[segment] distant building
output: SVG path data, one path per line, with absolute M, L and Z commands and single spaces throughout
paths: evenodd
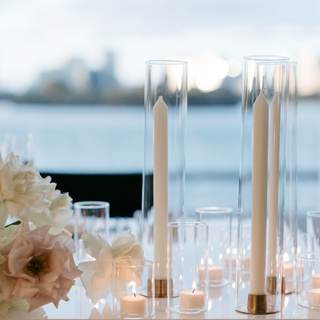
M 118 86 L 119 84 L 116 77 L 115 72 L 115 55 L 113 52 L 109 52 L 106 54 L 106 58 L 105 63 L 101 70 L 95 71 L 90 71 L 90 81 L 91 89 L 95 91 L 109 90 L 114 88 Z
M 67 90 L 76 94 L 84 94 L 88 92 L 89 88 L 89 72 L 83 61 L 79 59 L 73 59 L 68 62 L 64 68 L 56 70 L 42 72 L 40 86 L 44 89 L 48 88 L 53 84 L 58 84 L 64 86 Z

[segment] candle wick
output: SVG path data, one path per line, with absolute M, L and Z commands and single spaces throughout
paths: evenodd
M 192 293 L 194 293 L 195 289 L 194 290 L 193 288 Z
M 136 293 L 134 293 L 134 297 L 136 297 Z
M 265 87 L 261 92 L 263 92 L 267 89 Z

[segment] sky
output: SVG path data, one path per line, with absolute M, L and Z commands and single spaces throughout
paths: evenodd
M 320 1 L 315 0 L 291 1 L 215 0 L 85 0 L 0 0 L 0 89 L 17 93 L 22 92 L 38 79 L 41 71 L 57 69 L 73 58 L 83 59 L 90 69 L 98 69 L 102 66 L 106 51 L 113 51 L 116 55 L 116 73 L 122 84 L 129 86 L 143 86 L 145 71 L 145 61 L 157 59 L 180 59 L 187 60 L 191 66 L 197 66 L 206 55 L 215 55 L 227 59 L 234 58 L 242 61 L 243 56 L 257 54 L 275 54 L 286 55 L 300 63 L 304 68 L 302 73 L 305 89 L 320 88 L 319 76 L 320 36 Z

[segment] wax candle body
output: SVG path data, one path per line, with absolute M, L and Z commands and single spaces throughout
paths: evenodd
M 209 282 L 212 281 L 218 282 L 222 280 L 223 278 L 223 268 L 218 266 L 209 266 L 208 269 L 208 276 Z M 200 266 L 198 269 L 198 276 L 199 280 L 205 280 L 205 268 L 204 266 Z
M 320 306 L 320 289 L 316 288 L 314 289 L 310 289 L 307 294 L 308 298 L 308 304 L 315 306 Z
M 265 286 L 266 244 L 266 231 L 267 209 L 268 155 L 268 121 L 269 115 L 268 104 L 262 91 L 253 105 L 253 151 L 252 174 L 252 197 L 251 252 L 250 294 L 261 295 L 265 294 Z
M 205 306 L 205 296 L 204 292 L 195 290 L 186 290 L 188 291 L 184 291 L 180 292 L 179 297 L 180 307 L 185 308 L 193 309 L 202 308 Z
M 121 313 L 130 314 L 144 314 L 146 311 L 146 303 L 147 299 L 145 297 L 141 296 L 128 295 L 121 298 L 120 299 L 120 311 Z
M 160 280 L 167 279 L 166 267 L 167 261 L 167 245 L 166 247 L 167 237 L 168 209 L 168 122 L 167 118 L 168 112 L 168 108 L 163 99 L 160 95 L 153 109 L 154 115 L 154 255 L 155 275 L 155 279 Z
M 312 275 L 312 287 L 315 288 L 320 288 L 320 274 L 316 274 Z
M 271 103 L 271 121 L 270 144 L 270 164 L 269 187 L 269 217 L 268 240 L 268 276 L 272 277 L 276 276 L 277 268 L 277 263 L 276 259 L 277 255 L 277 241 L 278 219 L 278 198 L 279 164 L 279 156 L 280 134 L 280 114 L 281 106 L 278 92 L 277 91 Z

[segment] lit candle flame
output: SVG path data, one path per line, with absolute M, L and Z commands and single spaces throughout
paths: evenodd
M 132 287 L 132 291 L 135 298 L 136 296 L 136 283 L 133 281 L 132 281 L 127 285 L 130 287 Z
M 192 287 L 193 288 L 192 292 L 193 294 L 196 288 L 196 283 L 194 280 Z
M 213 264 L 213 262 L 211 258 L 208 259 L 208 264 L 211 265 Z

